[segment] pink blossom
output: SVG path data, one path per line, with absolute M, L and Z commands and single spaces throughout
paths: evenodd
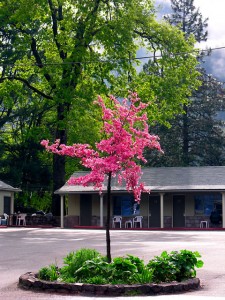
M 144 183 L 138 182 L 142 175 L 141 168 L 137 163 L 140 160 L 146 162 L 143 153 L 145 148 L 161 150 L 158 136 L 149 134 L 149 128 L 147 122 L 147 116 L 144 110 L 148 105 L 141 102 L 136 93 L 130 93 L 128 98 L 120 102 L 113 96 L 110 97 L 113 108 L 107 108 L 100 95 L 95 103 L 101 107 L 102 111 L 103 126 L 102 130 L 106 138 L 95 144 L 95 151 L 89 144 L 74 144 L 70 146 L 62 144 L 57 140 L 50 146 L 48 140 L 44 140 L 40 143 L 45 147 L 47 151 L 60 155 L 66 155 L 72 157 L 77 157 L 81 159 L 81 164 L 91 170 L 88 175 L 77 178 L 72 177 L 67 184 L 73 184 L 87 186 L 91 184 L 97 189 L 102 190 L 103 183 L 107 175 L 117 176 L 118 184 L 125 182 L 127 190 L 133 192 L 136 201 L 141 201 L 141 192 L 150 192 L 144 188 Z

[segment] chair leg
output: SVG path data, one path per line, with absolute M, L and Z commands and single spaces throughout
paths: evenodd
M 139 223 L 139 228 L 142 228 L 142 222 L 134 222 L 133 227 L 136 228 L 137 228 L 137 223 Z

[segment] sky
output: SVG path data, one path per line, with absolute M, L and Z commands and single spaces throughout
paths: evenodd
M 205 42 L 201 42 L 200 45 L 195 45 L 202 49 L 211 48 L 225 47 L 225 0 L 194 0 L 194 4 L 196 8 L 199 8 L 199 10 L 202 14 L 204 19 L 208 17 L 208 40 Z M 225 48 L 223 49 L 213 51 L 210 57 L 206 58 L 205 68 L 206 68 L 209 74 L 211 74 L 219 80 L 225 81 Z M 160 5 L 159 12 L 159 16 L 169 13 L 171 5 L 170 0 L 156 0 L 156 6 Z

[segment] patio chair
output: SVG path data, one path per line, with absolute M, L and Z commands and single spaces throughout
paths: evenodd
M 142 227 L 142 222 L 143 216 L 135 216 L 137 217 L 133 218 L 133 226 L 134 228 L 137 227 L 138 222 L 141 229 Z
M 17 218 L 16 225 L 21 226 L 21 225 L 26 226 L 26 218 L 27 214 L 23 213 L 22 213 L 18 215 Z
M 119 225 L 119 228 L 123 227 L 122 226 L 122 217 L 120 216 L 114 216 L 113 218 L 112 227 L 115 228 L 116 227 L 116 223 L 120 224 Z
M 4 214 L 4 218 L 1 218 L 1 225 L 8 225 L 8 218 L 9 218 L 8 214 L 4 213 L 3 216 Z

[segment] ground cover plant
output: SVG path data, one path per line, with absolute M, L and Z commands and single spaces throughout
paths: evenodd
M 107 263 L 107 258 L 94 249 L 81 248 L 75 252 L 70 252 L 63 260 L 64 264 L 61 268 L 54 264 L 40 269 L 38 273 L 38 278 L 42 280 L 72 283 L 107 284 L 136 284 L 155 283 L 176 281 L 180 282 L 184 280 L 196 277 L 196 268 L 201 268 L 204 262 L 200 259 L 201 255 L 197 251 L 193 252 L 188 250 L 173 251 L 169 253 L 165 250 L 160 256 L 156 256 L 146 264 L 138 257 L 132 255 L 128 255 L 124 257 L 117 257 L 113 259 L 111 263 Z

